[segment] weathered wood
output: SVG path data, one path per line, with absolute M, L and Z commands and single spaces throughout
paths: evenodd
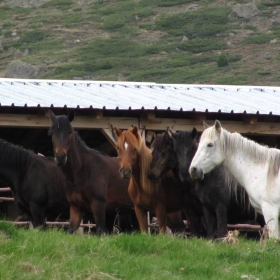
M 51 226 L 69 226 L 69 222 L 61 222 L 55 221 L 57 222 L 50 222 L 48 221 L 47 220 L 46 225 Z M 11 223 L 18 226 L 24 226 L 29 225 L 32 223 L 29 221 L 8 221 Z M 92 228 L 96 226 L 96 224 L 89 224 L 91 223 L 87 224 L 83 223 L 84 224 L 80 224 L 80 227 L 87 227 Z
M 12 197 L 0 197 L 0 201 L 14 201 L 14 198 Z
M 113 128 L 107 129 L 109 128 L 103 128 L 101 129 L 100 129 L 102 133 L 110 143 L 113 147 L 116 147 L 116 142 L 117 142 L 115 137 L 114 136 L 114 132 L 115 134 L 114 130 L 111 129 Z
M 121 129 L 126 129 L 132 125 L 138 126 L 138 118 L 132 118 L 120 117 L 116 118 L 112 117 L 103 117 L 103 118 L 98 115 L 98 118 L 91 116 L 76 116 L 72 124 L 75 129 L 96 129 L 105 128 L 109 129 L 111 126 L 111 124 Z M 0 123 L 0 127 L 19 127 L 42 128 L 49 128 L 51 123 L 48 116 L 44 115 L 16 114 L 1 114 Z
M 161 118 L 157 118 L 153 120 L 143 119 L 140 120 L 140 128 L 144 127 L 149 130 L 166 130 L 166 127 L 169 126 L 169 129 L 173 131 L 178 131 L 191 130 L 194 126 L 199 132 L 204 130 L 202 123 L 196 120 L 186 119 L 173 119 Z M 259 122 L 251 124 L 250 122 L 246 123 L 242 122 L 234 121 L 221 120 L 222 126 L 227 130 L 231 132 L 238 132 L 242 134 L 248 134 L 252 133 L 261 134 L 267 134 L 280 135 L 280 123 L 268 122 Z M 214 121 L 207 120 L 208 125 L 213 125 Z
M 5 188 L 0 188 L 0 192 L 6 192 L 11 191 L 11 188 L 7 187 L 3 187 Z
M 203 131 L 203 126 L 200 117 L 192 119 L 153 118 L 153 116 L 147 115 L 149 116 L 139 118 L 135 117 L 102 117 L 102 113 L 100 111 L 99 114 L 95 114 L 91 116 L 76 116 L 72 126 L 76 129 L 110 129 L 112 124 L 113 127 L 117 127 L 121 129 L 126 129 L 132 125 L 135 125 L 141 129 L 157 131 L 160 130 L 166 130 L 167 127 L 173 131 L 191 130 L 194 126 L 199 131 Z M 254 116 L 252 117 L 248 116 L 242 121 L 229 121 L 220 119 L 223 127 L 231 132 L 238 132 L 244 134 L 256 133 L 257 134 L 280 135 L 280 123 L 276 122 L 261 122 Z M 0 123 L 0 127 L 13 127 L 36 128 L 49 128 L 50 122 L 48 115 L 39 114 L 37 115 L 25 114 L 1 114 Z M 207 120 L 208 125 L 212 125 L 214 121 Z

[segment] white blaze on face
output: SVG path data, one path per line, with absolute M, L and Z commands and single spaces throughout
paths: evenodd
M 128 144 L 126 141 L 124 144 L 125 150 L 127 150 L 129 145 Z

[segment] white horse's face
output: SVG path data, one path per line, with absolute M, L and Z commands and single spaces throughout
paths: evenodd
M 192 178 L 202 180 L 205 174 L 213 170 L 217 166 L 223 162 L 225 158 L 221 145 L 221 125 L 219 121 L 216 121 L 213 127 L 207 128 L 203 133 L 196 153 L 190 165 L 189 172 Z

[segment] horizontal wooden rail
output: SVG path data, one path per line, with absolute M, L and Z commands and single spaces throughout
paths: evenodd
M 14 201 L 14 198 L 12 197 L 0 197 L 0 201 Z
M 0 192 L 6 192 L 11 191 L 11 188 L 7 187 L 3 188 L 0 188 Z
M 54 222 L 46 222 L 46 225 L 51 226 L 69 226 L 69 222 L 60 222 L 56 221 Z M 9 222 L 17 226 L 26 226 L 31 224 L 31 222 L 29 221 L 11 221 Z M 88 223 L 88 224 L 83 223 L 79 225 L 81 226 L 79 227 L 87 227 L 91 228 L 96 227 L 96 224 L 92 224 Z

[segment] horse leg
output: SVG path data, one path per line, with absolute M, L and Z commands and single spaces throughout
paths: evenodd
M 261 206 L 262 210 L 268 230 L 269 237 L 273 237 L 278 238 L 280 237 L 279 228 L 279 209 L 265 202 L 263 202 Z
M 185 231 L 185 226 L 182 217 L 182 212 L 180 211 L 176 211 L 178 212 L 168 213 L 167 216 L 167 226 L 173 231 L 171 232 L 182 233 Z
M 205 218 L 206 222 L 207 232 L 207 238 L 212 239 L 215 237 L 216 231 L 217 222 L 216 224 L 216 218 L 212 210 L 207 208 L 208 207 L 203 206 L 203 214 Z
M 144 233 L 148 233 L 148 226 L 147 215 L 147 211 L 141 208 L 136 205 L 134 205 L 135 213 L 139 224 L 140 230 L 140 231 Z
M 162 204 L 158 205 L 155 208 L 156 217 L 157 217 L 159 225 L 159 233 L 164 233 L 164 235 L 167 231 L 167 218 L 166 209 L 165 205 L 160 205 Z
M 77 230 L 80 225 L 81 222 L 84 215 L 84 212 L 80 211 L 76 206 L 70 204 L 70 221 L 68 231 L 71 235 L 72 234 Z
M 106 232 L 106 202 L 97 200 L 93 200 L 91 204 L 91 210 L 94 216 L 94 218 L 96 225 L 96 230 L 97 234 L 101 234 Z
M 32 221 L 32 224 L 34 228 L 38 228 L 38 227 L 43 229 L 46 227 L 45 218 L 45 209 L 41 207 L 37 204 L 33 202 L 30 202 L 30 209 Z
M 224 205 L 219 204 L 216 209 L 217 223 L 217 238 L 222 238 L 226 236 L 228 231 L 227 230 L 227 207 Z

